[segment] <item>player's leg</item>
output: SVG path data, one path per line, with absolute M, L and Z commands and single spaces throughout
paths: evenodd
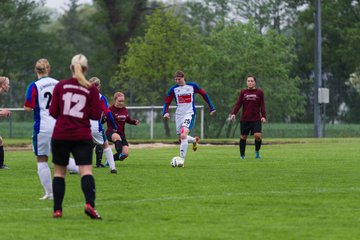
M 65 193 L 65 185 L 66 167 L 68 164 L 72 144 L 70 144 L 65 141 L 51 139 L 51 146 L 53 158 L 54 168 L 53 188 L 54 202 L 54 208 L 53 217 L 55 218 L 62 217 L 62 205 Z
M 1 136 L 0 137 L 0 169 L 8 169 L 8 168 L 4 163 L 4 155 L 3 140 Z
M 125 136 L 121 136 L 122 147 L 122 151 L 119 155 L 119 160 L 121 161 L 125 160 L 128 156 L 129 152 L 129 145 Z
M 95 202 L 96 194 L 95 196 L 96 189 L 95 184 L 95 180 L 92 173 L 92 166 L 93 144 L 91 141 L 78 141 L 73 148 L 72 153 L 79 168 L 80 173 L 81 177 L 81 187 L 84 194 L 85 200 L 85 208 L 84 210 L 85 214 L 94 219 L 101 219 L 100 215 L 99 215 L 95 209 Z
M 262 143 L 262 128 L 261 121 L 256 121 L 258 122 L 254 122 L 254 130 L 255 146 L 255 158 L 261 158 L 260 154 L 260 150 Z
M 113 154 L 111 147 L 109 145 L 107 140 L 106 140 L 103 145 L 103 151 L 105 154 L 106 163 L 110 166 L 110 172 L 116 174 L 117 172 L 115 165 Z
M 51 175 L 51 171 L 48 164 L 48 157 L 50 154 L 51 147 L 50 144 L 50 139 L 51 135 L 45 132 L 37 133 L 34 132 L 33 137 L 33 149 L 36 156 L 37 162 L 37 171 L 39 179 L 43 187 L 45 192 L 44 196 L 40 198 L 40 200 L 53 199 L 52 179 Z
M 180 146 L 180 157 L 184 159 L 185 159 L 187 151 L 188 145 L 188 141 L 187 136 L 188 138 L 189 129 L 185 127 L 182 127 L 181 131 L 180 132 L 180 137 L 181 141 Z
M 52 184 L 51 171 L 48 164 L 48 156 L 37 156 L 37 170 L 38 176 L 43 187 L 45 192 L 44 196 L 39 199 L 41 200 L 53 199 L 53 193 Z
M 246 158 L 245 157 L 245 154 L 247 138 L 249 134 L 248 122 L 240 122 L 240 128 L 241 134 L 239 143 L 240 157 L 242 159 Z
M 97 168 L 101 168 L 106 167 L 101 163 L 102 161 L 102 157 L 104 150 L 103 151 L 103 146 L 101 145 L 96 144 L 95 146 L 96 162 L 96 166 Z
M 70 174 L 75 174 L 79 173 L 79 167 L 76 165 L 75 160 L 75 159 L 70 157 L 69 159 L 69 163 L 68 163 L 67 167 L 66 167 Z

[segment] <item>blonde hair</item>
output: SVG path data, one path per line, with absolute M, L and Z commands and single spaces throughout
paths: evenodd
M 34 71 L 39 74 L 44 75 L 48 75 L 50 73 L 51 67 L 48 60 L 44 58 L 42 58 L 38 60 L 35 65 Z
M 73 56 L 71 63 L 71 66 L 70 66 L 73 73 L 74 77 L 78 80 L 79 84 L 87 88 L 90 88 L 92 85 L 85 77 L 84 73 L 85 74 L 88 68 L 88 63 L 87 59 L 84 55 L 80 54 Z
M 122 96 L 126 97 L 125 96 L 125 94 L 121 92 L 116 92 L 114 95 L 113 100 L 114 98 L 114 102 L 115 101 L 117 97 Z
M 95 77 L 93 77 L 89 79 L 89 82 L 97 86 L 101 86 L 101 82 L 99 78 Z

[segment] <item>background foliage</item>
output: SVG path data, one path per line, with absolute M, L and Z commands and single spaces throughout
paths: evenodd
M 265 92 L 269 120 L 273 122 L 293 122 L 308 123 L 313 121 L 314 21 L 314 1 L 309 0 L 293 1 L 271 0 L 214 0 L 192 1 L 180 3 L 139 0 L 135 1 L 127 0 L 96 0 L 90 5 L 80 5 L 77 0 L 71 0 L 67 8 L 60 12 L 42 7 L 40 3 L 28 0 L 3 0 L 0 6 L 0 26 L 2 30 L 0 37 L 0 75 L 10 76 L 12 86 L 10 94 L 2 96 L 0 106 L 13 107 L 23 107 L 25 87 L 36 78 L 32 68 L 37 59 L 44 57 L 49 59 L 52 66 L 52 75 L 59 80 L 70 76 L 68 66 L 72 56 L 80 52 L 88 56 L 90 64 L 89 77 L 96 75 L 103 80 L 102 91 L 110 99 L 115 91 L 122 91 L 126 93 L 129 105 L 162 105 L 163 98 L 168 88 L 172 85 L 173 73 L 180 68 L 186 72 L 188 81 L 195 81 L 209 93 L 218 111 L 218 116 L 213 119 L 206 118 L 208 131 L 215 137 L 225 131 L 230 137 L 233 130 L 226 120 L 248 73 L 254 74 L 259 80 L 259 85 Z M 323 70 L 324 87 L 330 88 L 330 102 L 326 107 L 326 121 L 330 123 L 354 123 L 360 120 L 359 94 L 355 79 L 360 67 L 356 57 L 360 54 L 359 42 L 360 38 L 360 5 L 358 0 L 322 0 Z M 198 104 L 204 103 L 199 99 Z

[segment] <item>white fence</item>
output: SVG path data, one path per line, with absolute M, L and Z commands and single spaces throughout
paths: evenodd
M 163 106 L 127 106 L 127 109 L 131 112 L 133 110 L 142 115 L 142 125 L 147 124 L 145 125 L 149 125 L 149 135 L 140 137 L 144 139 L 150 138 L 148 139 L 154 139 L 154 128 L 156 119 L 159 119 Z M 13 138 L 16 134 L 12 133 L 20 127 L 19 120 L 14 121 L 16 114 L 21 114 L 23 115 L 22 119 L 26 119 L 26 122 L 32 122 L 33 114 L 32 112 L 28 112 L 24 113 L 24 108 L 8 108 L 12 113 L 13 117 L 7 118 L 9 119 L 4 118 L 0 121 L 8 121 L 8 137 Z M 203 139 L 204 137 L 204 105 L 196 105 L 197 113 L 198 117 L 200 111 L 200 138 Z M 26 130 L 25 137 L 31 137 L 32 130 Z M 125 127 L 130 131 L 136 131 L 135 129 L 137 126 L 133 128 L 130 124 L 129 126 Z M 177 107 L 173 106 L 170 106 L 171 112 Z M 173 124 L 174 118 L 172 116 L 171 121 L 171 124 Z M 174 113 L 169 113 L 174 117 Z M 2 135 L 5 132 L 2 130 Z

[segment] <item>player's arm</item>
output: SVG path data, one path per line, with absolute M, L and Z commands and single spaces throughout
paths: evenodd
M 24 110 L 27 111 L 31 111 L 35 108 L 36 102 L 37 97 L 38 93 L 36 86 L 33 82 L 32 84 L 29 85 L 26 92 L 25 97 Z
M 58 97 L 59 99 L 59 93 L 60 85 L 58 84 L 54 87 L 53 94 L 49 110 L 50 115 L 54 118 L 56 119 L 59 116 L 60 112 L 59 102 Z
M 261 102 L 261 122 L 265 123 L 266 121 L 266 111 L 264 97 L 264 93 L 262 92 L 260 100 Z
M 216 110 L 210 98 L 206 92 L 196 84 L 195 83 L 191 84 L 194 86 L 194 90 L 196 90 L 193 92 L 200 94 L 205 101 L 208 105 L 210 110 L 210 114 L 211 116 L 215 115 L 216 111 Z
M 101 103 L 103 114 L 104 112 L 105 120 L 106 122 L 110 122 L 109 123 L 115 131 L 117 130 L 117 126 L 116 124 L 113 116 L 110 109 L 109 109 L 107 100 L 106 99 L 103 95 L 101 98 Z
M 243 91 L 241 91 L 239 96 L 235 104 L 231 113 L 231 119 L 234 120 L 235 120 L 235 117 L 242 105 L 243 93 Z
M 166 120 L 170 118 L 169 112 L 167 111 L 169 111 L 169 107 L 174 97 L 174 95 L 173 86 L 168 92 L 165 98 L 162 114 L 162 115 L 165 121 Z

